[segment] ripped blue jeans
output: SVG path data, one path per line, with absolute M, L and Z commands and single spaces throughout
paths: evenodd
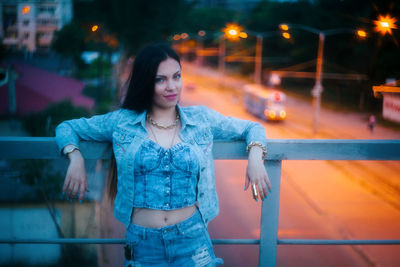
M 213 251 L 212 244 L 207 230 L 201 218 L 199 211 L 197 211 L 189 218 L 179 223 L 161 228 L 147 228 L 130 223 L 126 233 L 125 262 L 125 267 L 154 266 L 161 267 L 180 266 L 178 267 L 191 266 L 215 266 L 224 263 L 222 259 L 216 257 Z

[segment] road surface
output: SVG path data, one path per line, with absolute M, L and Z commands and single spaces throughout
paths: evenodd
M 400 162 L 352 161 L 284 161 L 282 165 L 282 176 L 279 225 L 279 238 L 342 239 L 400 239 Z M 227 90 L 218 89 L 218 74 L 187 64 L 183 67 L 184 84 L 196 84 L 195 90 L 187 90 L 182 93 L 182 105 L 203 104 L 224 114 L 259 121 L 265 127 L 268 138 L 288 139 L 292 138 L 303 139 L 313 138 L 332 139 L 400 139 L 400 133 L 377 125 L 372 135 L 366 128 L 368 114 L 338 113 L 322 109 L 318 134 L 312 134 L 312 108 L 307 102 L 291 97 L 287 100 L 288 118 L 284 123 L 265 123 L 246 113 L 241 105 L 240 96 Z M 253 201 L 249 193 L 243 190 L 246 161 L 216 161 L 216 179 L 221 208 L 220 214 L 208 227 L 213 238 L 259 238 L 260 210 L 261 204 Z M 278 250 L 277 266 L 400 266 L 400 246 L 287 246 L 279 245 Z M 257 266 L 258 258 L 258 246 L 252 245 L 214 245 L 216 254 L 224 259 L 226 266 Z M 225 86 L 238 86 L 244 82 L 231 78 L 225 78 Z

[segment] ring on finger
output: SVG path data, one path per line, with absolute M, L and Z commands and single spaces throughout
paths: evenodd
M 258 192 L 255 184 L 252 184 L 251 188 L 252 188 L 253 197 L 256 201 L 257 200 L 258 194 Z

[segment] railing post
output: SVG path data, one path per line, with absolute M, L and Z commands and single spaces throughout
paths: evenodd
M 259 266 L 265 267 L 269 267 L 276 266 L 277 246 L 278 231 L 279 209 L 280 188 L 281 174 L 281 160 L 277 161 L 265 161 L 264 165 L 265 165 L 272 187 L 271 194 L 263 201 L 262 206 L 261 215 L 260 236 L 259 259 Z

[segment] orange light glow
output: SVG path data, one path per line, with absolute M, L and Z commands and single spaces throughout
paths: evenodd
M 398 20 L 397 19 L 393 17 L 393 18 L 388 15 L 385 16 L 379 15 L 377 20 L 374 21 L 375 25 L 375 30 L 376 32 L 380 32 L 383 35 L 387 34 L 385 33 L 392 34 L 392 29 L 397 29 L 397 27 L 394 23 Z
M 239 37 L 245 39 L 248 37 L 248 36 L 246 32 L 240 32 Z
M 281 112 L 280 110 L 280 115 L 281 119 L 287 118 L 286 117 L 286 113 L 283 109 Z
M 186 33 L 182 33 L 181 36 L 182 39 L 186 39 L 190 36 Z
M 277 116 L 276 115 L 275 111 L 271 111 L 273 110 L 269 111 L 269 113 L 268 114 L 271 119 L 273 119 Z
M 178 34 L 175 34 L 173 38 L 176 42 L 178 40 L 182 37 Z
M 22 14 L 24 14 L 24 15 L 29 13 L 30 11 L 30 6 L 24 6 L 22 9 Z
M 98 25 L 94 25 L 95 26 L 92 26 L 91 30 L 93 31 L 91 32 L 96 32 L 98 30 L 99 26 Z
M 290 39 L 291 37 L 291 35 L 289 33 L 285 32 L 281 34 L 283 35 L 282 36 L 286 39 Z
M 238 34 L 242 32 L 243 27 L 242 27 L 235 23 L 231 23 L 233 24 L 226 24 L 226 27 L 222 30 L 225 34 L 225 36 L 228 40 L 233 41 L 239 41 L 240 39 L 240 34 Z
M 284 31 L 288 31 L 289 30 L 289 26 L 286 24 L 281 24 L 280 23 L 279 28 Z
M 357 35 L 362 38 L 366 38 L 367 37 L 367 33 L 363 30 L 357 30 Z
M 232 30 L 229 30 L 228 34 L 233 35 L 231 36 L 236 36 L 238 34 L 237 30 L 233 29 L 230 29 Z
M 203 37 L 204 36 L 206 35 L 206 32 L 202 30 L 198 32 L 198 35 Z

